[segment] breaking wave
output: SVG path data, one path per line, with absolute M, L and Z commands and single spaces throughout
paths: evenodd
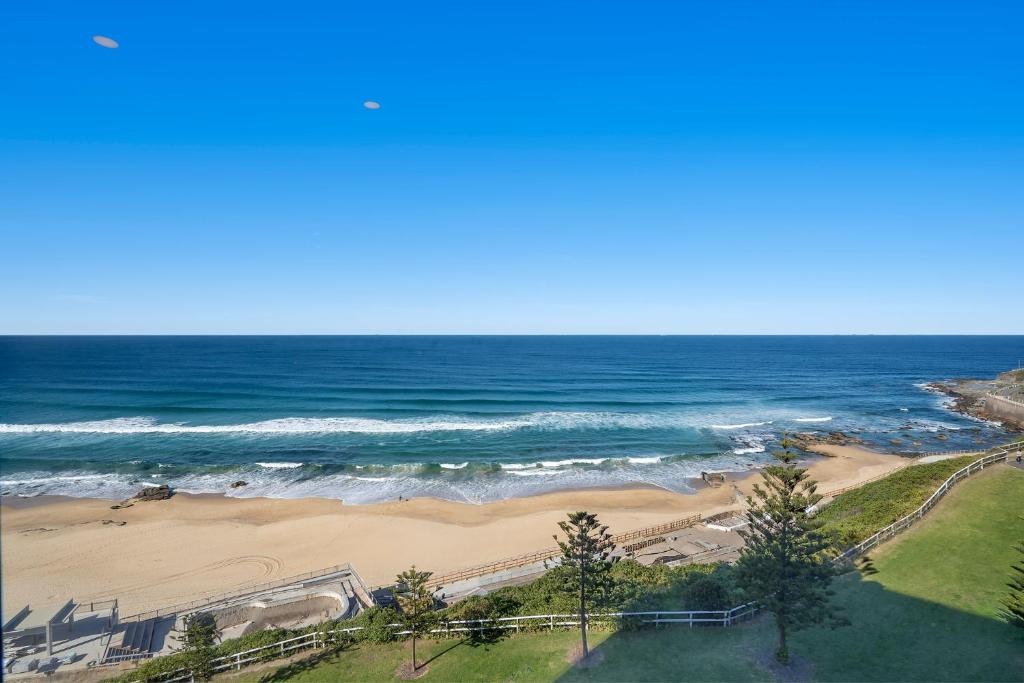
M 237 424 L 212 425 L 160 422 L 154 418 L 141 416 L 77 422 L 29 424 L 0 424 L 0 433 L 15 434 L 37 434 L 54 433 L 120 435 L 148 434 L 179 435 L 223 434 L 274 435 L 346 433 L 361 434 L 405 434 L 435 432 L 495 432 L 528 429 L 544 430 L 661 429 L 702 428 L 701 420 L 695 416 L 677 413 L 539 412 L 516 416 L 478 418 L 443 415 L 419 418 L 389 419 L 342 417 L 315 418 L 291 417 Z M 773 420 L 755 422 L 703 425 L 716 430 L 740 430 L 772 425 Z M 814 422 L 832 420 L 828 418 L 794 418 L 798 422 Z
M 711 425 L 712 429 L 727 430 L 733 430 L 764 426 L 772 424 L 772 421 L 765 421 L 763 422 L 759 422 L 735 424 L 717 425 Z
M 558 460 L 509 463 L 406 463 L 397 465 L 353 464 L 339 465 L 268 462 L 234 466 L 178 466 L 168 469 L 156 468 L 154 463 L 139 463 L 134 471 L 105 473 L 77 471 L 56 475 L 40 471 L 22 472 L 0 479 L 0 494 L 21 496 L 58 495 L 112 499 L 128 498 L 144 486 L 166 483 L 182 493 L 220 493 L 233 497 L 305 498 L 316 497 L 340 499 L 350 504 L 364 504 L 413 497 L 429 497 L 477 503 L 564 490 L 614 486 L 647 485 L 679 492 L 690 492 L 701 471 L 746 471 L 762 465 L 764 458 L 726 453 L 703 456 L 671 455 L 612 458 L 569 458 Z M 239 479 L 247 482 L 245 486 L 230 488 Z

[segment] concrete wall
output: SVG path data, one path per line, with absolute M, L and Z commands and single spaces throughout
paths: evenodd
M 272 624 L 286 624 L 309 620 L 313 623 L 338 616 L 347 606 L 347 601 L 339 596 L 321 594 L 298 599 L 292 601 L 264 606 L 258 601 L 211 612 L 219 629 L 224 629 L 249 621 L 253 622 L 252 628 L 246 630 L 260 630 Z
M 985 396 L 985 412 L 990 415 L 995 419 L 1005 419 L 1014 421 L 1018 424 L 1024 425 L 1024 406 L 1002 398 L 997 396 Z

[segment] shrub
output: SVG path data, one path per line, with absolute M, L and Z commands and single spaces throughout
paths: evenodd
M 726 580 L 715 574 L 695 575 L 692 579 L 687 581 L 682 593 L 684 609 L 698 611 L 707 611 L 728 609 L 734 606 L 732 599 L 732 592 Z
M 363 630 L 355 632 L 355 639 L 377 643 L 384 643 L 396 640 L 395 629 L 389 625 L 399 622 L 399 615 L 393 608 L 376 606 L 364 611 L 356 618 L 345 623 L 347 627 L 363 626 Z

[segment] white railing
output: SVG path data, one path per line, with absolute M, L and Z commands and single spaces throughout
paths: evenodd
M 1012 389 L 1014 390 L 1022 386 L 1018 384 L 1014 384 L 985 394 L 989 398 L 994 398 L 1000 401 L 1003 401 L 1019 407 L 1024 407 L 1024 402 L 1009 398 L 1008 396 L 1003 396 L 998 393 L 1000 391 L 1008 391 Z
M 837 561 L 851 559 L 874 547 L 908 528 L 919 520 L 957 483 L 970 475 L 980 471 L 992 464 L 1006 460 L 1014 445 L 1000 446 L 994 453 L 982 457 L 951 475 L 920 507 L 861 542 L 848 549 L 836 558 Z
M 596 613 L 587 615 L 588 625 L 634 619 L 639 624 L 684 624 L 691 626 L 705 624 L 727 627 L 745 621 L 758 612 L 757 606 L 751 603 L 727 610 L 705 611 L 660 611 Z M 251 663 L 284 657 L 289 653 L 300 649 L 319 648 L 338 642 L 342 636 L 362 630 L 366 627 L 349 627 L 308 633 L 211 660 L 210 670 L 215 673 L 235 669 Z M 440 636 L 448 636 L 471 632 L 502 629 L 520 631 L 525 628 L 553 631 L 560 628 L 579 627 L 579 614 L 546 614 L 476 620 L 455 620 L 443 622 L 443 627 L 432 629 L 428 633 Z M 166 674 L 165 683 L 172 683 L 192 680 L 191 670 L 183 668 Z M 410 635 L 411 631 L 401 630 L 401 624 L 388 624 L 396 636 Z

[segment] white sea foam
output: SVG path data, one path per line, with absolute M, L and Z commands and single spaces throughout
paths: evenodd
M 745 423 L 737 424 L 715 425 L 711 425 L 712 428 L 722 430 L 735 430 L 768 425 L 772 424 L 772 421 L 764 421 L 762 422 Z
M 94 480 L 102 480 L 108 478 L 108 475 L 100 474 L 60 475 L 52 475 L 42 474 L 42 475 L 25 479 L 6 479 L 0 480 L 0 486 L 12 486 L 37 485 L 58 483 L 79 482 Z
M 538 412 L 521 415 L 486 418 L 472 418 L 453 415 L 439 415 L 417 418 L 387 419 L 344 417 L 313 418 L 289 417 L 238 424 L 207 425 L 161 422 L 152 417 L 140 416 L 81 422 L 22 424 L 10 423 L 0 424 L 0 433 L 16 434 L 55 433 L 122 435 L 142 434 L 191 435 L 211 434 L 278 435 L 340 433 L 369 434 L 405 434 L 427 432 L 489 432 L 531 429 L 554 431 L 569 430 L 632 429 L 673 429 L 700 428 L 710 418 L 682 413 L 658 412 L 641 413 L 585 412 L 564 411 L 560 412 Z M 772 420 L 737 424 L 726 423 L 711 425 L 714 429 L 731 430 L 770 425 Z
M 627 461 L 632 464 L 653 464 L 658 463 L 662 460 L 662 456 L 655 456 L 651 457 L 628 457 Z
M 446 463 L 441 463 L 440 466 L 442 469 L 457 470 L 462 469 L 468 466 L 469 462 L 463 462 L 458 464 Z
M 178 474 L 66 472 L 59 475 L 45 472 L 21 472 L 0 481 L 0 494 L 26 496 L 51 494 L 110 499 L 123 499 L 136 493 L 141 486 L 166 483 L 182 493 L 221 493 L 233 497 L 303 498 L 308 497 L 336 498 L 352 505 L 394 500 L 398 497 L 431 497 L 475 503 L 532 495 L 554 491 L 637 484 L 647 484 L 682 493 L 692 491 L 692 481 L 703 471 L 744 471 L 764 460 L 755 455 L 724 453 L 715 456 L 700 458 L 663 458 L 655 462 L 653 457 L 632 458 L 645 462 L 633 463 L 630 457 L 610 459 L 616 466 L 596 468 L 587 466 L 597 459 L 572 459 L 549 461 L 547 467 L 540 463 L 505 463 L 500 473 L 467 478 L 423 474 L 423 465 L 391 466 L 382 474 L 340 472 L 313 477 L 306 476 L 294 467 L 267 467 L 255 464 L 232 469 Z M 250 483 L 245 487 L 230 489 L 230 484 L 240 478 Z
M 824 417 L 816 417 L 798 418 L 794 418 L 794 422 L 810 423 L 829 422 L 834 418 L 831 416 L 826 416 Z
M 251 423 L 222 425 L 189 425 L 181 423 L 160 423 L 150 417 L 129 417 L 98 421 L 43 424 L 0 424 L 0 433 L 84 433 L 107 434 L 223 434 L 240 433 L 263 434 L 342 433 L 406 433 L 440 431 L 490 431 L 520 428 L 531 425 L 528 420 L 520 419 L 485 421 L 464 420 L 456 417 L 441 419 L 391 420 L 340 417 L 336 418 L 284 418 Z
M 581 458 L 579 459 L 568 459 L 556 461 L 543 461 L 539 464 L 545 468 L 556 468 L 579 464 L 600 464 L 609 459 L 607 458 L 593 458 L 591 459 Z
M 257 462 L 256 465 L 270 469 L 292 469 L 302 467 L 303 463 L 289 462 Z
M 746 436 L 733 437 L 733 439 L 739 446 L 731 451 L 737 455 L 747 455 L 765 452 L 766 448 L 763 437 L 750 435 Z

